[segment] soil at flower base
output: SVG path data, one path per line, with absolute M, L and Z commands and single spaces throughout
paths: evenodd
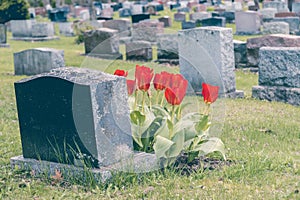
M 188 162 L 188 156 L 186 153 L 182 153 L 176 160 L 174 164 L 174 166 L 175 170 L 181 173 L 181 175 L 185 175 L 189 176 L 191 173 L 199 171 L 214 170 L 219 170 L 224 166 L 229 166 L 233 164 L 235 164 L 235 162 L 231 160 L 223 160 L 215 158 L 203 157 L 197 158 L 190 162 Z

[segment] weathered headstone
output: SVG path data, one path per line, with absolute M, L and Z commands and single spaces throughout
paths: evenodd
M 9 47 L 9 44 L 7 44 L 7 32 L 5 24 L 0 24 L 0 47 Z
M 263 23 L 263 29 L 262 33 L 265 34 L 288 34 L 290 33 L 289 28 L 289 24 L 285 22 L 267 22 Z
M 275 8 L 262 8 L 264 9 L 260 9 L 259 12 L 260 13 L 262 17 L 264 22 L 267 21 L 271 21 L 274 17 L 275 19 L 275 14 L 277 13 L 277 9 Z
M 189 92 L 201 93 L 201 83 L 204 82 L 220 86 L 220 94 L 233 97 L 243 96 L 243 92 L 237 92 L 235 84 L 234 61 L 234 55 L 233 42 L 232 29 L 220 27 L 202 27 L 200 28 L 191 29 L 179 31 L 179 55 L 180 71 L 183 76 L 188 80 L 191 87 Z
M 125 44 L 126 50 L 126 60 L 146 61 L 151 61 L 152 59 L 152 47 L 150 42 L 144 41 L 134 41 Z
M 144 20 L 150 19 L 150 14 L 136 14 L 131 16 L 132 22 L 133 23 L 137 23 Z
M 289 11 L 286 3 L 281 1 L 266 1 L 268 2 L 263 2 L 263 8 L 276 8 L 277 10 L 277 12 L 287 12 Z
M 154 20 L 150 20 L 148 21 L 142 21 L 138 23 L 133 24 L 132 35 L 132 39 L 135 40 L 139 40 L 151 42 L 156 42 L 157 38 L 157 34 L 165 33 L 164 32 L 164 24 L 161 22 Z
M 292 12 L 296 13 L 297 16 L 300 16 L 300 2 L 294 2 L 292 5 Z
M 237 40 L 233 40 L 234 46 L 234 53 L 235 63 L 235 67 L 238 68 L 247 67 L 247 47 L 246 42 Z
M 177 12 L 189 13 L 190 12 L 190 8 L 188 7 L 179 7 L 181 8 L 177 8 Z
M 11 22 L 10 20 L 11 26 L 12 35 L 14 38 L 27 37 L 32 37 L 32 25 L 38 22 L 34 21 L 36 20 L 12 20 Z
M 66 22 L 62 23 L 58 23 L 60 35 L 61 34 L 65 36 L 74 36 L 75 34 L 73 28 L 73 23 L 69 22 Z
M 182 12 L 177 12 L 179 13 L 175 13 L 174 16 L 174 20 L 177 21 L 181 22 L 186 21 L 186 14 Z
M 129 19 L 119 19 L 115 20 L 108 20 L 102 23 L 104 28 L 108 28 L 116 30 L 118 30 L 120 37 L 125 37 L 130 35 L 131 33 L 131 23 Z
M 248 66 L 251 67 L 258 67 L 259 59 L 259 49 L 262 47 L 300 47 L 300 36 L 287 35 L 281 34 L 273 34 L 275 35 L 271 35 L 255 38 L 249 38 L 247 41 L 247 54 Z
M 54 24 L 52 23 L 42 22 L 38 22 L 40 23 L 36 23 L 32 25 L 32 37 L 53 37 L 54 35 Z
M 289 29 L 290 33 L 294 34 L 295 33 L 299 31 L 300 20 L 299 17 L 276 17 L 271 21 L 278 22 L 285 22 L 289 24 Z
M 241 11 L 237 11 L 239 12 L 235 12 L 236 31 L 236 34 L 240 35 L 247 34 L 259 34 L 260 32 L 261 22 L 259 13 L 258 13 L 254 11 L 245 11 L 247 12 Z
M 288 103 L 294 105 L 300 106 L 300 59 L 299 61 L 300 53 L 300 47 L 261 47 L 259 55 L 260 55 L 259 70 L 259 86 L 254 86 L 252 90 L 252 97 L 272 101 L 278 101 Z
M 214 26 L 225 27 L 225 23 L 226 21 L 224 17 L 212 17 L 214 18 L 209 18 L 201 20 L 201 26 Z
M 118 13 L 119 11 L 119 17 L 130 17 L 132 14 L 130 9 L 128 8 L 123 8 L 119 9 Z
M 178 35 L 176 34 L 159 34 L 157 40 L 157 54 L 158 62 L 161 63 L 168 63 L 178 65 L 179 61 L 178 50 Z
M 181 28 L 184 29 L 191 29 L 196 27 L 196 22 L 192 21 L 183 21 L 181 24 Z
M 101 28 L 96 30 L 92 30 L 84 32 L 84 39 L 85 53 L 86 55 L 109 59 L 122 59 L 122 55 L 119 51 L 119 42 L 118 31 L 116 30 L 111 29 L 107 28 Z
M 226 23 L 234 23 L 235 19 L 235 12 L 229 11 L 223 11 L 225 12 L 221 12 L 216 16 L 213 15 L 213 17 L 224 17 L 226 19 Z
M 51 69 L 63 67 L 65 66 L 64 59 L 64 52 L 63 50 L 59 50 L 47 48 L 36 48 L 34 49 L 28 49 L 20 52 L 14 53 L 14 61 L 15 75 L 34 75 L 46 72 L 49 72 Z
M 190 20 L 196 21 L 197 20 L 201 20 L 209 18 L 213 17 L 211 16 L 213 15 L 209 12 L 198 12 L 190 14 Z
M 159 21 L 164 23 L 164 27 L 171 27 L 172 25 L 172 20 L 169 16 L 166 16 L 162 17 L 158 19 Z

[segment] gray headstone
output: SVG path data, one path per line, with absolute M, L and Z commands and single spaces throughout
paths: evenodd
M 186 21 L 186 14 L 183 12 L 177 12 L 179 13 L 175 13 L 174 16 L 174 20 L 177 21 L 181 22 Z
M 196 22 L 192 21 L 183 21 L 181 24 L 182 29 L 191 29 L 196 27 Z
M 263 8 L 273 8 L 277 9 L 277 12 L 287 12 L 289 11 L 288 8 L 287 4 L 285 2 L 279 1 L 270 1 L 266 2 L 263 2 Z
M 277 13 L 277 9 L 275 8 L 262 8 L 264 9 L 260 9 L 259 12 L 262 16 L 263 20 L 264 21 L 268 21 L 274 18 L 275 17 L 275 13 Z
M 0 44 L 6 44 L 7 40 L 7 35 L 6 28 L 5 24 L 0 24 Z
M 260 32 L 261 22 L 259 13 L 258 13 L 254 11 L 239 11 L 235 13 L 236 32 L 236 34 L 240 35 L 247 34 L 259 34 Z
M 300 2 L 294 2 L 292 5 L 292 12 L 296 13 L 299 17 L 300 13 Z
M 175 64 L 179 62 L 178 49 L 178 35 L 176 34 L 159 34 L 157 40 L 157 54 L 158 62 L 167 62 L 173 64 Z
M 211 12 L 198 12 L 190 14 L 190 20 L 196 21 L 197 20 L 201 20 L 209 18 L 213 17 L 212 16 Z
M 120 54 L 119 49 L 119 42 L 118 31 L 116 30 L 105 28 L 101 28 L 96 30 L 92 30 L 84 32 L 84 39 L 85 53 L 91 56 L 94 56 L 102 58 L 113 59 L 120 59 L 122 58 L 122 54 Z
M 50 37 L 54 36 L 54 27 L 53 23 L 43 22 L 38 22 L 40 23 L 36 23 L 32 25 L 32 37 Z
M 247 54 L 248 66 L 251 67 L 258 67 L 259 59 L 259 49 L 262 47 L 300 47 L 300 36 L 287 35 L 283 34 L 273 34 L 275 35 L 271 35 L 255 38 L 249 38 L 247 41 Z
M 214 26 L 225 27 L 225 25 L 226 21 L 224 17 L 212 17 L 214 18 L 209 18 L 201 20 L 201 26 Z
M 299 17 L 277 17 L 275 18 L 271 21 L 278 22 L 285 22 L 289 24 L 289 29 L 290 33 L 295 33 L 299 31 L 300 20 Z
M 131 23 L 129 19 L 119 19 L 115 20 L 108 20 L 102 23 L 104 28 L 108 28 L 116 30 L 119 32 L 119 36 L 122 37 L 130 36 L 131 34 Z
M 75 34 L 73 28 L 73 23 L 71 22 L 60 22 L 62 23 L 58 23 L 59 27 L 59 30 L 60 34 L 64 35 L 65 36 L 74 36 Z
M 99 71 L 81 68 L 70 67 L 68 68 L 60 68 L 47 73 L 42 74 L 16 82 L 15 87 L 17 105 L 23 154 L 24 158 L 30 158 L 40 160 L 56 162 L 81 166 L 83 162 L 89 166 L 97 168 L 113 164 L 132 155 L 133 146 L 127 99 L 127 93 L 126 80 L 122 77 L 106 74 Z
M 201 83 L 204 82 L 214 85 L 220 86 L 220 94 L 236 93 L 234 66 L 234 55 L 232 29 L 219 27 L 202 27 L 198 28 L 179 31 L 179 52 L 180 72 L 188 81 L 193 90 L 197 93 L 201 93 Z
M 59 50 L 47 48 L 36 48 L 34 49 L 30 49 L 15 53 L 14 54 L 14 61 L 15 75 L 34 75 L 46 72 L 49 72 L 51 69 L 63 67 L 65 66 L 64 59 L 64 52 L 63 50 Z
M 158 19 L 159 21 L 164 23 L 164 27 L 171 27 L 172 25 L 172 20 L 169 16 L 166 16 L 162 17 Z
M 126 60 L 146 61 L 151 61 L 152 59 L 152 47 L 150 42 L 144 41 L 134 41 L 125 44 L 126 50 Z
M 265 22 L 263 25 L 263 32 L 261 33 L 266 34 L 289 34 L 290 32 L 289 28 L 289 24 L 285 22 Z
M 237 40 L 233 40 L 234 46 L 234 50 L 235 66 L 236 68 L 245 67 L 246 67 L 247 63 L 247 47 L 246 42 Z
M 300 63 L 299 59 L 300 55 L 300 47 L 261 47 L 259 55 L 260 55 L 259 70 L 259 86 L 254 86 L 252 96 L 256 98 L 272 101 L 276 101 L 285 102 L 294 105 L 300 105 Z
M 177 12 L 181 12 L 188 13 L 190 12 L 190 8 L 188 7 L 180 7 L 182 8 L 177 8 Z
M 164 23 L 152 20 L 148 21 L 142 21 L 138 23 L 133 24 L 132 35 L 132 39 L 135 40 L 139 40 L 152 42 L 156 42 L 158 33 L 159 34 L 164 33 Z
M 10 21 L 11 25 L 11 29 L 13 37 L 32 37 L 32 25 L 36 23 L 36 21 L 34 20 L 12 20 Z

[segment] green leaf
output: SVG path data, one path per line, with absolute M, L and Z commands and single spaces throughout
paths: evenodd
M 208 115 L 204 115 L 201 120 L 197 123 L 195 127 L 198 132 L 205 131 L 209 128 L 210 124 L 209 122 Z
M 223 143 L 220 138 L 215 137 L 211 137 L 213 138 L 209 138 L 206 142 L 198 144 L 193 151 L 199 151 L 199 155 L 206 155 L 213 152 L 220 152 L 225 160 L 226 160 L 225 151 L 225 147 Z
M 183 132 L 179 132 L 177 133 L 176 133 L 172 139 L 172 140 L 174 143 L 171 147 L 169 151 L 168 152 L 168 157 L 176 157 L 180 154 L 183 149 L 184 145 L 184 134 Z
M 166 138 L 159 135 L 157 135 L 155 141 L 154 145 L 153 147 L 155 151 L 156 157 L 160 159 L 161 158 L 167 158 L 166 153 L 174 143 L 174 142 Z
M 165 117 L 169 119 L 171 118 L 170 114 L 162 107 L 158 105 L 153 105 L 152 107 L 153 113 L 157 116 Z
M 146 118 L 145 114 L 144 116 L 140 111 L 132 111 L 130 114 L 131 122 L 132 122 L 137 125 L 141 125 L 145 122 Z

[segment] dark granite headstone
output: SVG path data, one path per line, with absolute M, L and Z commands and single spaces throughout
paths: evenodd
M 212 26 L 225 27 L 225 21 L 226 21 L 224 17 L 212 17 L 214 18 L 209 18 L 201 20 L 201 26 Z
M 175 9 L 173 8 L 178 8 L 182 5 L 180 3 L 178 4 L 171 4 L 170 6 L 170 10 Z
M 130 17 L 132 14 L 130 9 L 128 8 L 123 8 L 119 10 L 119 17 Z
M 172 20 L 169 16 L 166 16 L 162 17 L 158 19 L 159 21 L 164 23 L 164 27 L 171 27 L 172 25 Z
M 107 166 L 123 159 L 132 152 L 132 140 L 129 116 L 129 110 L 127 102 L 127 96 L 126 79 L 111 75 L 98 71 L 80 68 L 69 67 L 53 70 L 49 73 L 37 75 L 27 79 L 24 79 L 15 83 L 15 89 L 22 145 L 23 157 L 41 160 L 63 163 L 67 164 L 82 165 L 83 162 L 93 167 Z
M 54 9 L 50 11 L 48 11 L 48 16 L 51 21 L 56 22 L 65 22 L 67 21 L 67 17 L 68 11 L 64 9 Z
M 147 14 L 143 13 L 145 14 L 139 14 L 133 15 L 131 16 L 132 22 L 133 23 L 137 23 L 143 20 L 150 19 L 150 14 Z
M 191 29 L 196 27 L 196 23 L 194 21 L 190 21 L 186 22 L 184 21 L 180 24 L 182 25 L 182 29 Z
M 143 41 L 133 41 L 133 42 L 125 44 L 126 50 L 126 60 L 147 61 L 151 61 L 152 59 L 152 49 L 151 42 Z

